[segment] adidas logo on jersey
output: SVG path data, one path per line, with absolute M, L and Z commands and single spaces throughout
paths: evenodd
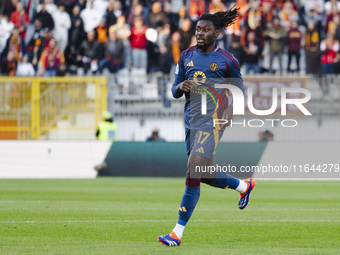
M 204 151 L 203 147 L 201 147 L 197 149 L 196 152 L 203 153 L 204 153 Z
M 194 66 L 193 61 L 191 61 L 185 66 L 189 66 L 193 67 Z

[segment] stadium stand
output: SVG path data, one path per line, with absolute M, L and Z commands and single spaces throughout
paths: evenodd
M 226 0 L 207 1 L 199 0 L 146 1 L 90 0 L 42 0 L 13 1 L 7 0 L 0 7 L 0 52 L 1 56 L 0 75 L 0 118 L 2 139 L 95 139 L 94 132 L 98 123 L 101 109 L 107 109 L 112 112 L 120 130 L 118 141 L 144 141 L 155 126 L 167 141 L 180 141 L 184 140 L 182 119 L 184 99 L 174 101 L 170 93 L 175 65 L 181 51 L 195 42 L 193 29 L 198 16 L 203 12 L 214 12 L 227 9 L 235 3 L 240 8 L 238 21 L 221 35 L 217 42 L 220 47 L 227 49 L 238 58 L 246 83 L 251 79 L 265 79 L 270 76 L 275 82 L 283 81 L 288 77 L 306 79 L 304 85 L 313 95 L 308 107 L 313 114 L 313 119 L 300 118 L 299 126 L 293 134 L 281 131 L 282 127 L 276 126 L 272 128 L 276 141 L 302 141 L 307 140 L 324 141 L 324 134 L 333 134 L 331 139 L 340 140 L 339 132 L 340 96 L 339 75 L 340 71 L 339 42 L 340 38 L 339 5 L 334 5 L 334 1 L 279 0 Z M 223 138 L 228 141 L 257 141 L 259 131 L 250 131 L 230 129 L 230 136 Z M 100 79 L 101 75 L 107 76 L 107 102 L 100 91 L 105 89 Z M 274 34 L 280 28 L 284 49 L 279 49 Z M 67 36 L 61 28 L 60 17 L 70 20 L 70 26 L 66 24 Z M 143 33 L 136 32 L 135 20 L 142 21 Z M 33 101 L 39 99 L 40 105 L 40 115 L 38 119 Z M 143 60 L 138 66 L 133 59 L 143 55 Z M 50 80 L 41 80 L 41 76 L 59 76 Z M 282 54 L 280 63 L 274 57 L 279 50 Z M 279 24 L 273 26 L 272 21 L 279 16 Z M 77 86 L 72 77 L 81 77 Z M 28 76 L 37 78 L 14 78 L 14 76 Z M 39 91 L 32 85 L 37 83 L 41 85 Z M 66 110 L 72 109 L 72 114 L 61 113 Z M 298 27 L 291 27 L 291 23 L 297 23 Z M 92 20 L 83 17 L 97 17 Z

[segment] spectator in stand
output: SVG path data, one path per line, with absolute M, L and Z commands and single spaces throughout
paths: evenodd
M 330 33 L 328 33 L 325 39 L 321 42 L 320 49 L 322 53 L 321 60 L 322 67 L 323 81 L 323 92 L 326 97 L 329 93 L 329 85 L 331 77 L 334 73 L 334 63 L 336 63 L 339 59 L 338 53 L 339 49 L 339 41 L 338 41 L 334 39 L 334 35 Z
M 86 33 L 87 33 L 95 29 L 99 24 L 101 20 L 102 16 L 100 12 L 94 8 L 93 0 L 89 0 L 86 5 L 86 9 L 80 12 L 80 16 L 83 21 L 84 25 L 84 29 Z M 106 23 L 109 24 L 109 22 Z
M 295 10 L 292 2 L 291 2 L 288 1 L 283 4 L 283 8 L 282 9 L 279 13 L 279 17 L 281 21 L 281 25 L 285 28 L 286 31 L 289 31 L 290 27 L 292 21 L 298 21 L 299 19 L 298 12 Z
M 40 58 L 42 52 L 45 47 L 46 42 L 45 38 L 47 29 L 42 27 L 42 22 L 40 19 L 35 19 L 34 24 L 34 25 L 29 26 L 26 32 L 25 44 L 27 45 L 26 50 L 26 54 L 28 54 L 28 57 L 30 61 L 34 58 L 36 58 L 36 60 L 34 64 L 35 66 L 37 63 L 37 59 L 41 59 Z
M 65 50 L 68 44 L 68 31 L 71 27 L 71 20 L 69 15 L 65 10 L 65 6 L 62 4 L 60 4 L 57 11 L 52 15 L 55 25 L 55 27 L 53 31 L 53 36 L 57 43 L 59 49 L 64 53 Z
M 32 63 L 29 62 L 29 59 L 27 54 L 25 54 L 22 58 L 21 62 L 18 63 L 16 72 L 15 76 L 20 76 L 24 77 L 35 76 L 35 70 L 32 64 Z
M 77 0 L 76 4 L 74 4 L 80 7 L 80 12 L 86 9 L 86 6 L 88 1 L 82 0 Z
M 6 43 L 8 39 L 11 35 L 12 31 L 14 28 L 14 24 L 10 22 L 7 16 L 4 16 L 0 15 L 0 56 L 6 47 Z M 1 57 L 0 59 L 1 61 Z
M 305 48 L 305 52 L 306 60 L 305 58 L 306 64 L 306 74 L 314 76 L 318 81 L 321 86 L 321 79 L 322 68 L 321 63 L 321 54 L 319 43 L 313 42 L 306 44 Z
M 132 67 L 135 68 L 142 68 L 146 70 L 147 64 L 147 58 L 146 43 L 147 45 L 146 32 L 147 28 L 144 24 L 143 26 L 143 21 L 141 17 L 136 17 L 134 21 L 134 25 L 132 28 L 130 38 L 130 42 L 132 54 Z
M 126 19 L 124 15 L 121 15 L 117 20 L 117 22 L 113 27 L 116 34 L 117 38 L 122 40 L 124 45 L 124 60 L 122 64 L 122 68 L 126 67 L 130 68 L 131 64 L 130 56 L 131 54 L 131 49 L 130 45 L 129 38 L 131 34 L 131 30 L 129 25 L 127 24 L 126 23 Z
M 340 1 L 335 0 L 331 0 L 327 2 L 324 5 L 324 10 L 326 15 L 330 15 L 333 11 L 335 9 L 336 9 L 340 10 Z
M 272 27 L 268 28 L 265 32 L 265 36 L 269 38 L 269 49 L 270 55 L 269 72 L 273 74 L 273 64 L 274 58 L 278 58 L 279 70 L 281 76 L 283 72 L 282 62 L 282 58 L 284 50 L 286 35 L 287 37 L 287 33 L 284 28 L 280 25 L 280 21 L 278 17 L 274 17 Z
M 339 11 L 335 5 L 331 10 L 332 12 L 327 16 L 326 20 L 325 33 L 330 33 L 334 34 L 339 21 L 340 9 Z
M 335 39 L 339 40 L 340 38 L 340 16 L 335 16 L 333 19 L 332 23 L 333 23 L 331 28 L 329 32 L 335 35 Z
M 261 23 L 262 15 L 259 5 L 255 2 L 256 3 L 250 4 L 248 5 L 248 9 L 249 8 L 247 12 L 244 16 L 243 27 L 249 27 L 249 28 L 254 30 L 259 27 L 261 27 Z
M 247 35 L 246 45 L 243 49 L 245 53 L 244 57 L 244 61 L 246 65 L 246 74 L 249 74 L 251 70 L 252 72 L 253 70 L 254 74 L 258 74 L 260 72 L 259 65 L 259 60 L 261 51 L 260 51 L 258 46 L 256 42 L 255 32 L 249 32 Z
M 170 26 L 171 25 L 167 24 L 166 25 L 158 29 L 159 31 L 157 41 L 158 47 L 165 46 L 169 48 L 171 47 L 171 35 Z
M 226 11 L 226 5 L 221 1 L 223 0 L 212 0 L 210 4 L 209 5 L 209 13 L 214 14 L 218 12 L 225 11 Z
M 37 13 L 34 18 L 36 21 L 37 19 L 41 20 L 42 24 L 42 28 L 46 28 L 50 31 L 52 31 L 54 28 L 54 22 L 52 17 L 50 13 L 46 10 L 46 6 L 45 2 L 42 2 L 41 7 L 41 8 L 40 12 Z
M 137 17 L 141 17 L 143 19 L 143 23 L 146 23 L 146 19 L 144 14 L 143 11 L 143 6 L 140 4 L 136 4 L 138 5 L 135 5 L 133 9 L 132 8 L 128 17 L 128 25 L 129 23 L 130 27 L 132 27 L 134 23 L 134 18 Z
M 158 128 L 154 128 L 150 137 L 148 137 L 146 141 L 151 142 L 164 142 L 167 141 L 163 138 L 159 136 L 159 132 Z
M 242 56 L 243 50 L 240 43 L 240 37 L 234 34 L 231 37 L 231 41 L 229 51 L 239 62 L 240 66 L 241 65 L 243 64 L 243 60 Z
M 64 77 L 68 75 L 68 71 L 67 66 L 65 62 L 61 62 L 56 72 L 56 76 L 59 77 Z M 64 83 L 63 86 L 65 86 Z
M 242 30 L 241 37 L 241 47 L 244 48 L 249 46 L 248 35 L 249 33 L 253 33 L 255 34 L 255 38 L 254 44 L 256 45 L 258 53 L 257 55 L 258 61 L 257 61 L 259 68 L 260 73 L 261 71 L 262 55 L 265 41 L 264 37 L 264 33 L 262 28 L 261 25 L 261 15 L 258 16 L 258 14 L 262 14 L 257 10 L 255 11 L 251 11 L 254 9 L 250 9 L 245 20 L 245 24 Z M 245 62 L 250 61 L 246 59 L 250 56 L 245 56 Z M 250 38 L 252 39 L 252 35 Z M 253 58 L 254 56 L 250 57 Z
M 79 67 L 82 67 L 82 63 L 81 58 L 79 60 L 78 55 L 78 53 L 75 45 L 70 45 L 70 46 L 66 48 L 65 55 L 65 60 L 67 68 L 67 73 L 71 74 L 72 75 L 76 75 Z
M 18 0 L 5 0 L 4 6 L 3 8 L 4 10 L 2 14 L 7 15 L 9 18 L 13 12 L 16 11 L 16 7 L 18 2 L 20 1 Z M 2 2 L 4 2 L 3 0 Z
M 322 15 L 318 13 L 313 9 L 312 9 L 308 12 L 306 12 L 306 14 L 304 18 L 304 20 L 308 27 L 309 20 L 310 21 L 314 22 L 316 27 L 319 34 L 320 35 L 321 35 L 322 25 Z
M 196 22 L 199 17 L 204 13 L 205 13 L 205 1 L 203 0 L 191 0 L 189 10 L 190 19 L 194 22 Z
M 109 1 L 107 0 L 94 0 L 94 9 L 98 10 L 101 14 L 101 17 L 104 17 L 106 15 L 106 11 L 109 4 Z M 117 1 L 119 0 L 114 0 Z
M 148 22 L 148 26 L 149 28 L 153 28 L 155 29 L 159 27 L 163 27 L 165 25 L 169 23 L 169 22 L 166 15 L 162 12 L 162 4 L 159 2 L 154 2 L 152 5 L 152 9 L 150 15 L 149 13 Z
M 45 5 L 46 11 L 51 15 L 52 15 L 56 12 L 58 8 L 57 7 L 54 3 L 53 0 L 43 0 Z M 41 12 L 40 11 L 42 8 L 42 4 L 40 4 L 37 8 L 37 12 Z
M 98 37 L 98 41 L 99 43 L 103 43 L 105 42 L 107 38 L 108 30 L 106 23 L 106 19 L 103 17 L 99 25 L 96 29 L 97 37 Z
M 307 30 L 305 33 L 305 44 L 306 48 L 308 48 L 312 45 L 310 44 L 316 44 L 319 46 L 321 42 L 320 35 L 317 28 L 316 29 L 316 25 L 315 21 L 311 20 L 307 23 Z
M 0 15 L 4 14 L 3 13 L 4 8 L 5 10 L 5 2 L 4 1 L 0 1 Z
M 125 42 L 129 43 L 129 38 L 131 34 L 131 30 L 129 25 L 126 23 L 126 19 L 124 15 L 122 15 L 117 19 L 117 23 L 114 25 L 113 26 L 115 32 L 117 36 L 117 38 L 119 38 L 123 40 L 125 45 L 126 45 Z
M 72 13 L 70 17 L 71 21 L 71 27 L 69 31 L 69 46 L 73 45 L 77 49 L 78 49 L 82 41 L 86 38 L 86 34 L 84 30 L 84 26 L 83 21 L 80 16 L 80 7 L 77 5 L 75 5 L 72 10 Z
M 300 0 L 300 2 L 302 6 L 303 7 L 306 14 L 310 12 L 311 11 L 315 12 L 320 15 L 323 13 L 324 9 L 324 0 Z
M 16 75 L 15 74 L 17 69 L 17 61 L 13 52 L 8 52 L 7 56 L 6 56 L 1 69 L 3 74 L 5 74 L 12 77 Z
M 13 24 L 17 27 L 19 28 L 20 36 L 21 34 L 22 38 L 25 38 L 25 27 L 26 23 L 29 24 L 30 22 L 29 18 L 26 12 L 25 12 L 23 4 L 20 2 L 18 2 L 16 6 L 16 11 L 13 12 L 10 19 Z
M 41 55 L 39 67 L 40 68 L 39 73 L 46 77 L 55 77 L 56 75 L 57 70 L 61 62 L 64 62 L 65 60 L 63 53 L 57 48 L 56 40 L 55 39 L 51 39 L 48 46 L 43 51 Z
M 171 46 L 170 44 L 164 44 L 159 47 L 160 56 L 159 54 L 159 68 L 157 74 L 158 91 L 158 95 L 163 99 L 163 106 L 166 107 L 170 107 L 170 101 L 167 96 L 167 83 L 169 80 L 169 76 L 172 65 L 172 61 Z
M 98 69 L 98 61 L 103 58 L 103 48 L 101 44 L 97 41 L 95 32 L 94 30 L 87 32 L 87 39 L 82 42 L 79 49 L 79 54 L 77 58 L 77 60 L 82 62 L 82 66 L 84 70 L 85 74 L 86 74 L 90 69 L 92 73 L 95 73 Z
M 335 18 L 336 25 L 335 32 L 334 31 L 335 37 L 336 40 L 340 41 L 340 23 L 339 25 L 340 21 L 340 18 L 338 17 Z
M 291 61 L 293 56 L 295 57 L 297 69 L 296 71 L 299 75 L 300 69 L 300 51 L 302 46 L 302 40 L 303 36 L 301 31 L 299 30 L 297 21 L 292 21 L 291 25 L 291 29 L 288 32 L 287 38 L 288 50 L 288 61 L 287 72 L 289 73 L 294 71 L 291 68 Z
M 189 18 L 185 18 L 187 19 L 184 19 L 181 29 L 179 31 L 181 39 L 181 44 L 180 48 L 181 52 L 187 49 L 190 45 L 192 36 L 194 36 L 195 33 L 192 28 L 192 23 L 190 19 Z
M 229 1 L 228 3 L 230 8 L 234 5 L 236 4 L 237 8 L 240 8 L 238 12 L 239 16 L 238 19 L 238 23 L 242 25 L 243 25 L 247 17 L 247 13 L 250 8 L 256 6 L 253 4 L 258 4 L 253 2 L 255 1 L 251 0 L 237 0 L 235 1 Z M 233 3 L 234 2 L 236 3 Z
M 267 23 L 271 23 L 273 19 L 273 17 L 277 16 L 277 13 L 275 8 L 275 4 L 273 1 L 269 0 L 261 0 L 260 7 L 259 6 L 261 13 L 261 20 L 260 24 L 262 29 L 265 30 L 267 27 Z
M 117 0 L 113 1 L 111 1 L 107 9 L 106 14 L 106 22 L 108 27 L 110 27 L 112 25 L 116 24 L 117 20 L 117 18 L 124 14 L 123 11 L 123 7 L 121 2 Z
M 116 31 L 114 27 L 114 26 L 109 27 L 109 36 L 106 41 L 104 45 L 105 51 L 104 57 L 99 63 L 99 70 L 101 75 L 103 70 L 103 69 L 107 67 L 111 73 L 116 73 L 122 66 L 124 58 L 125 53 L 124 50 L 124 44 L 122 39 L 116 37 Z
M 157 43 L 158 33 L 156 29 L 148 29 L 146 34 L 147 40 L 146 51 L 147 49 L 147 74 L 152 74 L 159 71 L 159 63 L 160 53 L 159 46 Z M 161 29 L 160 27 L 159 30 Z M 150 81 L 150 76 L 149 79 Z
M 180 49 L 180 45 L 181 41 L 180 34 L 179 32 L 174 32 L 172 36 L 172 43 L 171 41 L 172 46 L 172 50 L 173 62 L 176 67 L 177 64 L 181 53 Z
M 226 49 L 229 49 L 230 45 L 230 43 L 232 40 L 232 38 L 234 35 L 239 37 L 240 35 L 241 37 L 241 22 L 240 17 L 237 17 L 234 23 L 229 25 L 227 30 L 224 31 L 226 35 Z M 229 6 L 229 9 L 231 9 L 234 5 L 232 2 Z M 242 23 L 243 25 L 243 21 L 242 19 Z M 251 6 L 250 3 L 249 6 Z M 220 35 L 221 36 L 222 32 Z
M 183 4 L 183 6 L 181 6 L 179 11 L 178 13 L 179 17 L 179 21 L 178 26 L 180 28 L 182 28 L 183 24 L 185 19 L 188 18 L 190 19 L 188 14 L 187 13 L 186 8 Z
M 164 5 L 164 14 L 166 15 L 167 19 L 169 22 L 171 34 L 178 30 L 179 26 L 179 17 L 178 13 L 175 13 L 171 12 L 172 5 L 168 2 L 165 2 Z
M 12 34 L 8 39 L 7 41 L 5 50 L 3 51 L 4 59 L 6 59 L 8 54 L 12 53 L 11 54 L 10 61 L 12 61 L 12 56 L 13 56 L 15 61 L 17 62 L 21 60 L 22 57 L 25 52 L 25 48 L 24 41 L 21 36 L 19 28 L 15 27 L 12 32 Z
M 278 12 L 284 8 L 284 6 L 287 2 L 292 4 L 292 8 L 293 6 L 294 10 L 297 10 L 297 4 L 294 2 L 297 0 L 276 0 L 276 7 L 278 11 Z
M 323 74 L 332 74 L 333 72 L 333 63 L 334 63 L 338 53 L 339 49 L 339 41 L 338 41 L 334 39 L 334 35 L 330 33 L 328 33 L 325 39 L 321 42 L 320 47 L 321 50 L 323 54 L 322 57 L 322 61 L 321 59 L 322 64 Z

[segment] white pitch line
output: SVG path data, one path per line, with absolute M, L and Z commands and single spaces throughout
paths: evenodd
M 174 219 L 172 220 L 76 220 L 54 221 L 0 221 L 0 224 L 8 224 L 12 223 L 17 224 L 33 224 L 60 223 L 128 223 L 149 222 L 172 222 L 176 220 Z M 227 220 L 229 219 L 221 220 L 203 220 L 197 219 L 191 221 L 198 222 L 304 222 L 325 223 L 329 223 L 340 222 L 340 220 L 295 220 L 279 219 L 257 220 L 252 219 L 250 220 Z
M 0 208 L 0 211 L 38 211 L 42 210 L 51 211 L 51 210 L 56 211 L 79 211 L 77 210 L 86 211 L 119 211 L 126 210 L 126 208 L 39 208 L 35 207 L 29 208 L 21 208 L 17 207 L 19 208 Z M 340 211 L 340 208 L 301 208 L 295 209 L 297 208 L 290 208 L 292 209 L 287 208 L 281 209 L 283 208 L 253 208 L 250 210 L 255 211 L 303 211 L 301 212 L 310 211 L 312 212 L 317 211 Z M 148 208 L 142 207 L 140 208 L 135 208 L 135 209 L 147 211 L 174 211 L 174 208 Z M 214 208 L 214 211 L 239 211 L 238 207 L 237 209 L 232 208 Z M 211 209 L 205 208 L 201 208 L 196 210 L 200 211 L 211 211 Z

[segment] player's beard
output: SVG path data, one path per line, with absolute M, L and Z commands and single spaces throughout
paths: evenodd
M 215 43 L 213 42 L 209 44 L 205 43 L 206 44 L 199 44 L 197 43 L 196 47 L 202 51 L 205 52 L 208 48 L 209 47 L 213 44 Z
M 206 51 L 210 45 L 211 44 L 196 44 L 196 47 L 201 50 L 204 51 Z
M 200 44 L 202 45 L 198 44 L 197 45 L 196 44 L 197 48 L 203 51 L 205 51 L 207 49 L 208 45 L 206 44 Z

